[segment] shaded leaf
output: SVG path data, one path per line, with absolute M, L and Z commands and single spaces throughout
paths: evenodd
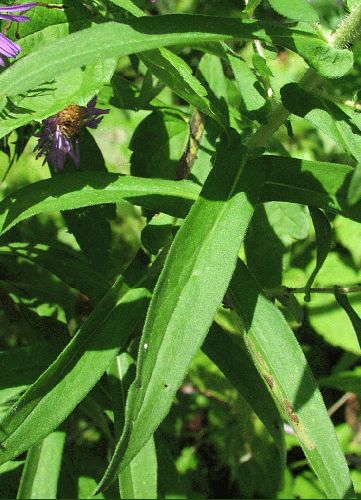
M 139 265 L 137 271 L 129 269 L 125 277 L 120 277 L 98 305 L 77 333 L 55 361 L 25 393 L 0 423 L 0 430 L 2 441 L 0 452 L 0 463 L 4 462 L 24 451 L 57 427 L 86 395 L 100 378 L 116 355 L 126 342 L 137 323 L 145 313 L 150 294 L 149 288 L 153 286 L 157 272 L 155 268 L 147 275 Z
M 308 302 L 311 300 L 310 289 L 318 273 L 326 259 L 329 252 L 330 252 L 332 241 L 332 229 L 329 221 L 326 215 L 320 210 L 314 208 L 310 208 L 310 213 L 315 230 L 316 240 L 316 265 L 307 282 L 305 288 L 305 301 Z
M 308 120 L 314 125 L 325 133 L 339 145 L 343 149 L 348 153 L 354 156 L 357 161 L 361 163 L 361 138 L 359 130 L 352 123 L 347 114 L 342 111 L 338 106 L 331 102 L 316 96 L 311 93 L 304 90 L 295 83 L 290 83 L 281 88 L 281 93 L 282 101 L 285 107 L 292 113 Z
M 330 498 L 354 498 L 354 493 L 347 465 L 320 393 L 301 348 L 283 316 L 273 303 L 263 295 L 260 288 L 243 263 L 239 261 L 229 289 L 231 300 L 246 329 L 245 342 L 259 371 L 268 383 L 274 398 L 294 429 L 310 464 L 318 476 L 325 491 Z
M 217 325 L 213 324 L 202 346 L 203 352 L 212 360 L 241 395 L 246 400 L 253 410 L 264 424 L 274 440 L 278 448 L 281 462 L 285 464 L 285 450 L 283 426 L 278 410 L 267 389 L 267 387 L 257 371 L 246 349 L 242 347 L 232 339 L 232 337 Z

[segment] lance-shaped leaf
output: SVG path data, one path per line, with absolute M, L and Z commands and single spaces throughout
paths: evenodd
M 41 181 L 26 187 L 12 194 L 0 203 L 0 234 L 4 233 L 19 222 L 39 213 L 64 210 L 72 210 L 80 207 L 125 201 L 180 217 L 184 217 L 187 213 L 200 190 L 199 186 L 189 181 L 181 181 L 177 182 L 159 179 L 147 179 L 100 172 L 76 172 L 64 175 L 60 178 Z
M 200 186 L 190 181 L 172 181 L 160 179 L 148 179 L 111 173 L 90 172 L 86 173 L 76 172 L 62 177 L 61 183 L 54 179 L 40 181 L 17 191 L 0 202 L 0 235 L 20 222 L 37 214 L 72 209 L 90 205 L 128 201 L 140 206 L 179 217 L 185 217 L 200 191 Z M 269 172 L 260 196 L 260 201 L 284 201 L 304 204 L 332 211 L 357 221 L 361 221 L 361 202 L 349 207 L 347 200 L 348 187 L 353 171 L 352 167 L 336 163 L 302 160 L 293 158 L 270 156 L 266 155 L 250 163 L 256 169 L 265 167 Z
M 157 491 L 157 473 L 158 465 L 154 437 L 152 436 L 148 442 L 131 462 L 119 475 L 118 479 L 121 498 L 133 499 L 142 498 L 158 498 Z M 135 363 L 131 356 L 125 352 L 116 357 L 108 372 L 108 381 L 110 389 L 113 407 L 115 435 L 116 439 L 120 438 L 124 424 L 126 397 L 130 386 L 134 379 L 136 368 Z
M 239 261 L 230 286 L 229 292 L 232 303 L 246 329 L 245 341 L 257 367 L 267 383 L 275 400 L 294 429 L 306 456 L 311 466 L 317 474 L 326 493 L 329 498 L 354 498 L 354 492 L 347 464 L 320 393 L 302 350 L 286 321 L 275 305 L 263 295 L 261 289 L 244 264 Z
M 129 269 L 124 277 L 119 278 L 56 360 L 22 396 L 0 423 L 1 446 L 0 451 L 0 463 L 6 462 L 29 448 L 56 428 L 71 412 L 88 393 L 101 377 L 133 331 L 135 326 L 145 313 L 153 285 L 159 271 L 157 267 L 151 269 L 146 274 L 140 265 L 135 269 Z
M 137 377 L 129 392 L 127 404 L 125 429 L 108 468 L 99 488 L 106 488 L 114 480 L 119 469 L 123 469 L 147 442 L 168 412 L 176 392 L 187 372 L 193 357 L 202 343 L 226 290 L 236 262 L 237 255 L 253 212 L 264 177 L 264 172 L 261 168 L 256 171 L 244 167 L 246 155 L 238 134 L 231 129 L 229 142 L 225 136 L 218 146 L 215 163 L 200 195 L 176 236 L 157 284 L 148 313 L 140 346 Z
M 66 435 L 64 431 L 57 431 L 52 433 L 41 441 L 32 447 L 27 456 L 24 467 L 17 496 L 17 499 L 37 499 L 41 498 L 56 499 L 57 495 L 58 480 L 59 478 Z
M 107 59 L 142 52 L 175 44 L 187 46 L 207 42 L 246 39 L 259 39 L 271 44 L 279 45 L 297 52 L 315 69 L 324 77 L 340 77 L 351 69 L 353 62 L 352 52 L 333 48 L 313 33 L 283 26 L 278 23 L 272 23 L 212 16 L 164 15 L 133 19 L 126 23 L 106 22 L 70 35 L 47 45 L 19 60 L 0 75 L 1 96 L 12 96 L 22 94 L 42 83 L 50 81 L 60 74 L 75 68 Z M 42 64 L 46 60 L 48 64 Z

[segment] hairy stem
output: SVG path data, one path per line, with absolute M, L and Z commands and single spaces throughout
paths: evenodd
M 331 43 L 334 47 L 339 48 L 343 48 L 347 47 L 359 38 L 361 34 L 361 4 L 353 9 L 349 15 L 344 18 L 340 25 L 331 38 Z

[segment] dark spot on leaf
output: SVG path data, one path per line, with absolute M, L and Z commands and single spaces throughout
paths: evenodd
M 296 413 L 295 412 L 293 405 L 287 400 L 284 400 L 284 406 L 288 415 L 289 419 L 294 423 L 297 424 L 299 423 L 299 419 Z

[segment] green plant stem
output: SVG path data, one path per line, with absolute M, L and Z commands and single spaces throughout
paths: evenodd
M 270 114 L 268 122 L 260 127 L 250 139 L 248 145 L 250 151 L 265 147 L 278 129 L 287 121 L 291 113 L 280 102 Z M 330 39 L 330 44 L 334 47 L 340 49 L 344 48 L 348 46 L 360 37 L 361 33 L 361 3 L 347 16 L 343 20 L 339 27 L 334 33 Z M 314 70 L 310 68 L 304 74 L 299 83 L 305 90 L 311 90 L 320 84 L 325 79 L 318 75 Z
M 314 287 L 310 289 L 310 293 L 319 294 L 335 294 L 335 288 L 337 288 L 338 292 L 343 295 L 354 293 L 361 293 L 361 283 L 356 285 L 340 287 L 339 286 L 321 287 Z M 265 289 L 266 294 L 273 297 L 282 296 L 288 297 L 286 296 L 293 294 L 303 294 L 307 292 L 306 287 L 295 288 L 283 286 L 277 288 L 269 289 Z
M 359 38 L 361 34 L 361 4 L 353 9 L 349 15 L 345 17 L 338 28 L 334 33 L 331 38 L 331 43 L 334 47 L 339 48 L 343 48 L 347 47 Z

